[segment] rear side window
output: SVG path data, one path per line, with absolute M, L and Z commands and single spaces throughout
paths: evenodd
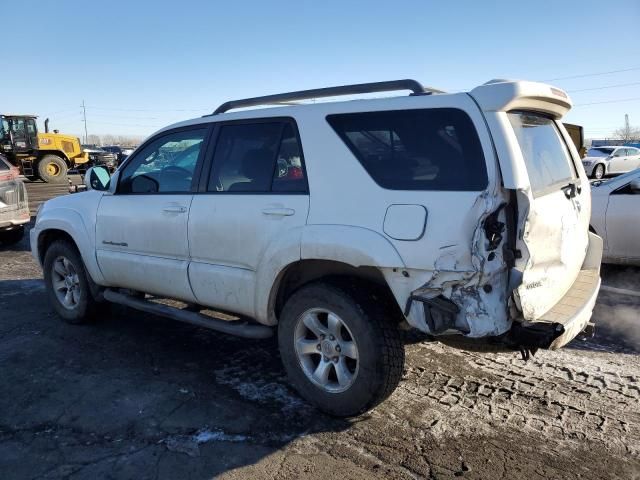
M 230 124 L 221 126 L 216 146 L 208 191 L 246 193 L 262 193 L 277 192 L 306 193 L 307 186 L 302 163 L 302 152 L 292 124 L 285 122 L 260 122 L 251 124 Z
M 528 112 L 510 112 L 508 116 L 515 133 L 524 158 L 532 189 L 534 193 L 540 193 L 550 187 L 571 181 L 574 177 L 574 168 L 567 147 L 562 139 L 555 123 L 552 119 L 540 114 Z
M 476 191 L 483 190 L 487 185 L 486 165 L 480 142 L 473 123 L 466 113 L 458 109 L 444 108 L 373 112 L 331 115 L 327 117 L 328 122 L 357 158 L 369 174 L 381 187 L 394 190 L 421 190 Z

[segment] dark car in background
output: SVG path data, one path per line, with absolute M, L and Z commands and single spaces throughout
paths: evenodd
M 83 151 L 89 154 L 89 160 L 90 158 L 89 166 L 105 166 L 111 173 L 117 168 L 118 164 L 117 155 L 113 153 L 95 145 L 82 145 Z
M 11 244 L 16 243 L 21 240 L 24 234 L 24 224 L 28 223 L 30 219 L 30 214 L 25 186 L 19 178 L 19 170 L 8 162 L 4 156 L 0 154 L 0 244 Z
M 127 147 L 116 145 L 110 145 L 101 147 L 104 150 L 115 154 L 117 158 L 117 162 L 118 166 L 134 151 L 134 147 Z

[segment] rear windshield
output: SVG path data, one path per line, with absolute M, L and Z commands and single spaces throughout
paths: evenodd
M 508 116 L 515 133 L 525 161 L 531 186 L 534 193 L 541 193 L 550 187 L 571 181 L 574 177 L 574 170 L 568 150 L 553 120 L 541 114 L 526 112 L 509 112 Z
M 612 154 L 614 149 L 612 148 L 600 147 L 598 148 L 590 148 L 587 153 L 587 156 L 594 157 L 607 157 Z
M 327 117 L 328 122 L 357 158 L 375 182 L 384 188 L 398 190 L 481 191 L 488 185 L 485 161 L 479 139 L 473 123 L 466 113 L 458 109 L 437 108 L 430 109 L 370 112 L 332 115 Z

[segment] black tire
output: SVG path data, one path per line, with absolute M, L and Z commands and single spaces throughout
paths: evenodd
M 3 231 L 0 230 L 0 244 L 7 245 L 12 245 L 17 243 L 21 241 L 24 236 L 25 228 L 22 226 L 11 230 Z
M 368 289 L 366 285 L 354 285 L 341 281 L 311 283 L 296 291 L 286 303 L 280 316 L 278 338 L 281 357 L 291 383 L 300 395 L 323 411 L 333 416 L 344 417 L 360 414 L 385 400 L 396 388 L 403 374 L 405 351 L 396 319 L 387 317 L 383 312 L 387 311 L 374 294 L 374 289 Z M 295 348 L 296 327 L 303 314 L 312 309 L 326 309 L 336 314 L 348 329 L 348 334 L 357 345 L 358 365 L 353 381 L 345 391 L 331 392 L 313 382 L 306 374 Z
M 605 173 L 605 169 L 603 164 L 599 164 L 594 167 L 592 174 L 592 178 L 597 179 L 601 179 L 603 178 Z
M 63 183 L 67 181 L 67 172 L 68 168 L 66 162 L 61 158 L 55 155 L 44 155 L 38 162 L 37 168 L 39 177 L 46 183 Z
M 89 322 L 94 318 L 97 308 L 97 303 L 91 291 L 90 279 L 89 278 L 80 255 L 75 246 L 69 242 L 64 240 L 60 240 L 52 243 L 45 253 L 43 269 L 44 273 L 45 286 L 49 299 L 57 314 L 68 323 L 73 324 L 80 324 Z M 54 263 L 61 258 L 65 258 L 70 262 L 77 277 L 78 298 L 76 304 L 71 308 L 63 304 L 54 290 Z

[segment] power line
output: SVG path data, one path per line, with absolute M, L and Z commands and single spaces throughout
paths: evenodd
M 141 109 L 119 108 L 104 107 L 92 106 L 87 105 L 87 108 L 90 108 L 100 110 L 124 111 L 143 112 L 196 112 L 209 111 L 211 108 L 189 109 Z
M 585 103 L 572 105 L 574 106 L 572 107 L 585 106 L 602 104 L 617 103 L 625 102 L 630 101 L 636 101 L 640 100 L 640 97 L 634 97 L 632 98 L 621 99 L 615 100 L 610 100 L 595 102 Z
M 620 84 L 603 86 L 590 88 L 578 89 L 570 90 L 566 90 L 566 92 L 570 93 L 588 91 L 598 90 L 605 89 L 622 87 L 640 85 L 640 82 L 634 82 L 632 83 Z
M 94 121 L 93 123 L 109 125 L 125 126 L 126 127 L 131 126 L 156 128 L 160 128 L 164 126 L 165 125 L 159 125 L 137 124 L 133 124 L 114 122 L 108 122 Z
M 640 70 L 640 66 L 635 66 L 637 67 L 633 67 L 625 69 L 615 70 L 603 72 L 599 72 L 583 74 L 561 77 L 553 78 L 549 79 L 541 80 L 542 82 L 562 80 L 581 78 L 611 74 L 616 73 L 628 72 L 631 71 Z

